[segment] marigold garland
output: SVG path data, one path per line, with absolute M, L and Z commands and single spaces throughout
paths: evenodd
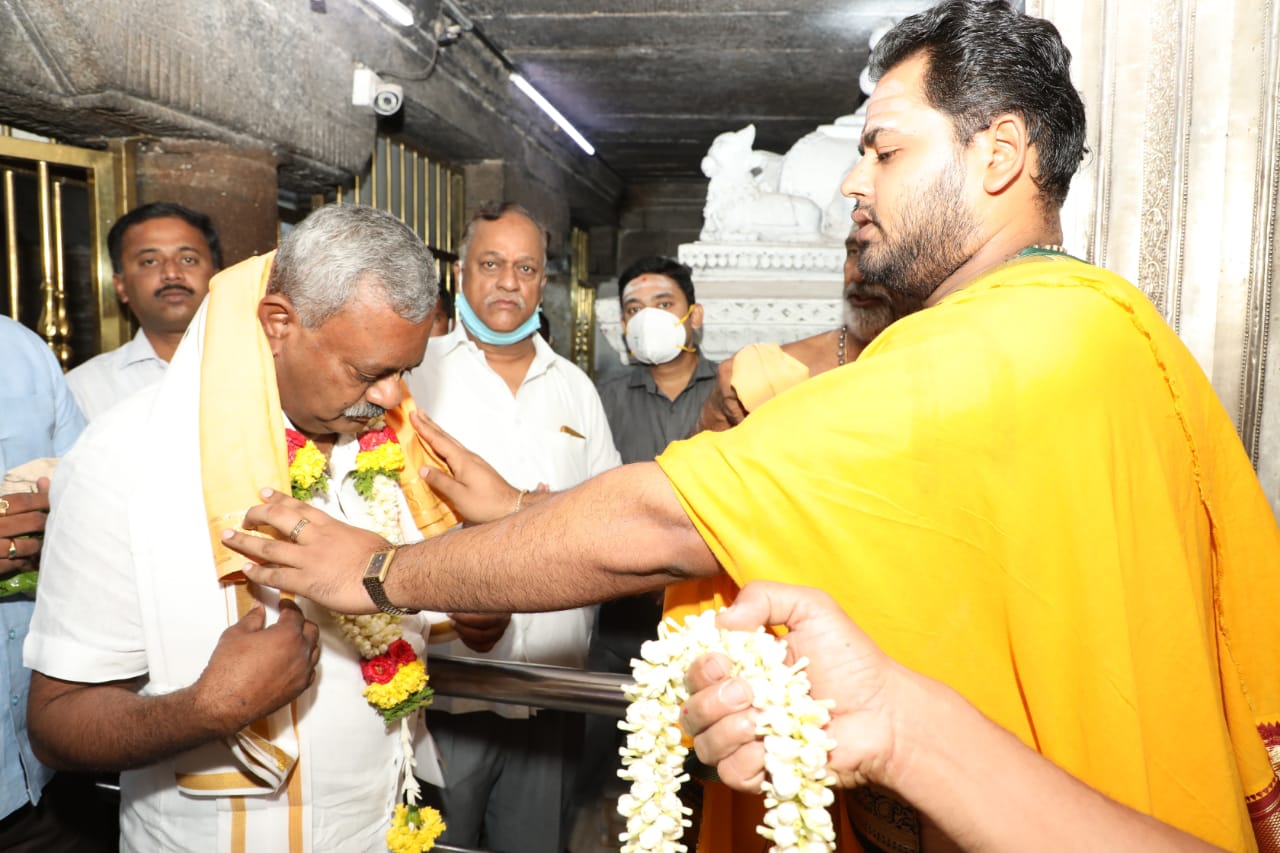
M 315 496 L 328 490 L 328 481 L 327 474 L 328 460 L 312 441 L 295 430 L 287 429 L 286 435 L 292 494 L 296 499 L 306 502 L 312 500 Z
M 388 725 L 400 721 L 404 763 L 403 796 L 409 803 L 397 805 L 385 840 L 392 853 L 426 853 L 446 826 L 437 810 L 418 806 L 419 789 L 414 774 L 413 744 L 408 726 L 411 713 L 430 705 L 433 695 L 424 663 L 403 636 L 399 617 L 381 613 L 367 616 L 354 616 L 332 613 L 342 633 L 362 656 L 361 673 L 366 685 L 362 694 Z M 373 530 L 394 544 L 402 543 L 399 477 L 407 462 L 395 431 L 382 425 L 360 434 L 353 477 L 355 489 L 364 500 Z M 296 499 L 308 502 L 328 491 L 328 460 L 312 441 L 293 429 L 285 430 L 292 492 Z
M 758 733 L 764 736 L 766 780 L 763 786 L 767 811 L 758 832 L 773 843 L 770 853 L 820 853 L 834 849 L 834 831 L 828 807 L 834 799 L 826 766 L 828 753 L 836 745 L 826 732 L 830 703 L 811 699 L 805 659 L 787 666 L 785 641 L 761 629 L 754 632 L 726 631 L 715 626 L 715 610 L 688 617 L 682 626 L 669 619 L 659 627 L 659 639 L 643 643 L 640 660 L 633 660 L 634 684 L 623 689 L 631 703 L 620 728 L 628 732 L 626 746 L 621 749 L 623 768 L 618 775 L 632 782 L 630 792 L 619 798 L 618 811 L 627 821 L 627 830 L 619 836 L 622 853 L 683 853 L 688 849 L 680 842 L 689 812 L 678 797 L 679 786 L 690 777 L 682 771 L 687 752 L 679 725 L 680 705 L 689 697 L 683 680 L 694 659 L 711 651 L 725 654 L 732 663 L 732 675 L 746 680 L 752 689 L 754 706 L 760 710 Z
M 387 833 L 386 840 L 388 848 L 392 853 L 417 853 L 431 849 L 438 837 L 446 828 L 438 812 L 433 808 L 413 807 L 402 805 L 396 805 L 391 828 Z

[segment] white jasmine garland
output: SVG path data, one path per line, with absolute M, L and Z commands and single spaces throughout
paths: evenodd
M 347 641 L 353 645 L 364 659 L 369 659 L 385 653 L 390 644 L 401 637 L 400 617 L 383 613 L 355 616 L 332 612 L 334 617 Z
M 763 787 L 767 812 L 757 832 L 774 843 L 769 853 L 826 853 L 834 848 L 835 835 L 828 807 L 833 801 L 832 778 L 827 771 L 828 752 L 836 745 L 826 732 L 830 703 L 811 698 L 805 658 L 786 666 L 786 642 L 761 628 L 753 632 L 728 631 L 715 626 L 715 610 L 686 618 L 683 627 L 669 619 L 659 626 L 659 638 L 643 644 L 641 658 L 632 662 L 635 683 L 623 689 L 631 704 L 619 727 L 628 733 L 619 776 L 631 782 L 630 792 L 619 798 L 618 811 L 627 821 L 627 830 L 619 836 L 622 853 L 687 853 L 680 840 L 690 813 L 678 797 L 679 786 L 690 777 L 682 771 L 687 752 L 679 725 L 680 705 L 689 697 L 684 685 L 685 673 L 696 658 L 711 651 L 726 655 L 732 663 L 731 675 L 745 680 L 752 689 L 754 707 L 760 711 L 757 733 L 764 737 L 766 778 Z
M 399 616 L 382 613 L 354 616 L 331 612 L 346 640 L 353 645 L 364 659 L 369 659 L 385 653 L 389 645 L 402 636 Z M 372 480 L 370 497 L 365 500 L 365 509 L 373 530 L 394 545 L 403 544 L 400 502 L 401 489 L 398 482 L 379 472 Z
M 403 540 L 401 521 L 400 501 L 401 489 L 398 482 L 383 474 L 378 474 L 373 477 L 370 497 L 366 502 L 366 509 L 371 522 L 371 529 L 393 544 L 401 544 Z

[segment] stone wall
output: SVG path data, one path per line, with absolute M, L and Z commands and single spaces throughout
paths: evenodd
M 1248 0 L 1223 0 L 1212 5 L 1191 0 L 1141 0 L 1081 4 L 1073 0 L 1028 0 L 1027 11 L 1055 21 L 1073 52 L 1074 74 L 1089 113 L 1091 157 L 1073 185 L 1063 217 L 1067 247 L 1139 284 L 1198 358 L 1236 424 L 1275 509 L 1280 514 L 1280 307 L 1275 297 L 1277 214 L 1280 186 L 1280 6 Z
M 403 136 L 428 153 L 459 166 L 484 159 L 504 162 L 506 196 L 537 210 L 563 240 L 570 220 L 592 226 L 615 223 L 622 182 L 603 162 L 586 156 L 510 83 L 500 63 L 473 39 L 462 39 L 430 63 L 435 42 L 420 28 L 394 28 L 364 3 L 328 2 L 318 14 L 309 3 L 266 0 L 171 0 L 11 0 L 0 5 L 0 121 L 77 144 L 100 144 L 105 138 L 135 136 L 207 140 L 273 154 L 279 162 L 281 188 L 303 194 L 330 188 L 366 166 L 380 122 L 371 110 L 352 106 L 352 76 L 357 63 L 423 80 L 402 79 L 406 104 L 400 115 L 380 121 L 382 131 Z

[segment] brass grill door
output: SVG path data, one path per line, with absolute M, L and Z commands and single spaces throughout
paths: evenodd
M 0 127 L 0 204 L 3 257 L 0 261 L 0 310 L 35 330 L 47 341 L 65 368 L 70 368 L 103 351 L 118 347 L 131 334 L 128 318 L 118 302 L 111 283 L 111 266 L 106 247 L 106 234 L 123 208 L 123 145 L 104 151 L 84 149 L 16 135 L 8 128 Z

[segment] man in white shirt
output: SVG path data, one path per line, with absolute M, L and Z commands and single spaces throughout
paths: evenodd
M 53 489 L 38 598 L 24 655 L 33 672 L 29 716 L 35 754 L 57 769 L 121 771 L 122 850 L 382 853 L 405 759 L 399 727 L 388 726 L 363 695 L 362 659 L 331 613 L 303 599 L 284 601 L 223 573 L 244 563 L 215 542 L 255 499 L 264 463 L 278 482 L 299 478 L 289 467 L 285 430 L 294 429 L 323 455 L 329 482 L 313 486 L 312 504 L 332 515 L 392 535 L 370 521 L 395 511 L 394 522 L 406 542 L 420 539 L 398 488 L 376 510 L 354 490 L 357 436 L 403 401 L 401 375 L 422 360 L 438 285 L 433 260 L 420 238 L 390 215 L 368 208 L 340 206 L 321 209 L 288 233 L 276 255 L 249 259 L 222 274 L 161 382 L 134 395 L 93 423 L 63 462 Z M 409 616 L 400 624 L 407 641 L 424 646 L 422 619 Z M 440 780 L 424 759 L 418 774 Z
M 459 327 L 432 342 L 422 365 L 405 378 L 418 406 L 448 432 L 495 467 L 512 484 L 527 491 L 567 488 L 620 464 L 601 402 L 589 378 L 573 364 L 555 353 L 538 334 L 541 297 L 546 278 L 546 231 L 524 208 L 510 204 L 482 208 L 465 227 L 457 266 Z M 563 713 L 457 699 L 439 701 L 427 715 L 445 766 L 446 782 L 442 795 L 446 831 L 443 843 L 526 853 L 560 853 L 567 830 L 562 814 L 569 792 L 565 754 L 579 736 Z M 508 616 L 451 614 L 459 638 L 440 651 L 448 655 L 584 667 L 594 607 L 557 612 Z
M 132 340 L 117 349 L 96 356 L 67 373 L 67 382 L 86 420 L 90 420 L 139 389 L 160 381 L 194 314 L 207 293 L 209 280 L 223 265 L 219 237 L 207 215 L 173 203 L 161 202 L 140 206 L 119 219 L 108 233 L 108 247 L 114 273 L 113 284 L 120 301 L 132 311 L 140 327 Z

